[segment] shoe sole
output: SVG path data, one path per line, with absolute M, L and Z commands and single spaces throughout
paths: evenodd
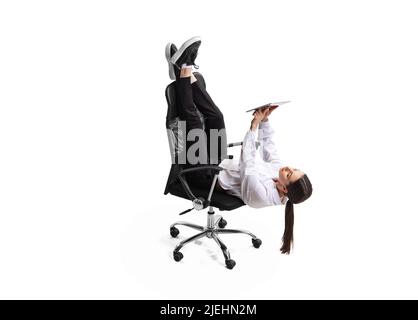
M 176 79 L 174 70 L 174 66 L 171 62 L 171 48 L 172 44 L 170 41 L 166 46 L 165 51 L 166 61 L 167 59 L 169 70 L 169 75 L 170 79 L 174 80 Z
M 180 68 L 182 67 L 176 64 L 176 60 L 178 60 L 178 59 L 190 45 L 198 41 L 201 41 L 201 38 L 197 36 L 198 37 L 194 37 L 188 40 L 179 48 L 177 52 L 176 51 L 172 57 L 171 56 L 170 62 Z

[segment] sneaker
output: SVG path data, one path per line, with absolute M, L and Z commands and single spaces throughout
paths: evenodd
M 180 69 L 183 64 L 195 66 L 197 68 L 199 67 L 194 64 L 198 51 L 201 41 L 200 37 L 193 37 L 185 42 L 180 48 L 180 49 L 175 52 L 170 61 L 176 66 Z
M 177 49 L 176 45 L 170 42 L 166 45 L 165 51 L 166 61 L 167 59 L 169 70 L 169 75 L 170 79 L 175 80 L 177 75 L 178 72 L 179 74 L 179 71 L 174 69 L 176 68 L 174 66 L 170 61 L 172 57 L 177 50 Z

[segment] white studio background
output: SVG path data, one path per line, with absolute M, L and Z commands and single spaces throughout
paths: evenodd
M 204 3 L 192 1 L 3 1 L 0 5 L 0 298 L 75 299 L 346 299 L 418 299 L 418 270 L 417 244 L 418 212 L 415 200 L 417 175 L 416 126 L 418 61 L 416 4 L 412 1 L 212 1 Z M 165 126 L 166 104 L 164 90 L 169 81 L 163 47 L 169 40 L 178 44 L 195 35 L 201 36 L 202 44 L 196 61 L 205 76 L 209 93 L 224 113 L 230 142 L 242 140 L 251 118 L 244 110 L 272 100 L 293 100 L 272 114 L 271 123 L 276 129 L 276 140 L 285 163 L 306 170 L 313 184 L 314 193 L 307 202 L 295 207 L 295 251 L 289 256 L 279 255 L 285 208 L 253 209 L 246 207 L 224 215 L 231 227 L 250 229 L 263 240 L 262 248 L 255 250 L 246 236 L 224 236 L 237 265 L 232 272 L 223 267 L 222 253 L 207 238 L 184 249 L 185 258 L 179 263 L 172 261 L 171 252 L 178 240 L 169 238 L 169 225 L 179 218 L 177 213 L 191 206 L 188 201 L 163 194 L 170 163 Z M 205 212 L 187 214 L 184 219 L 205 223 Z M 192 231 L 182 230 L 181 238 Z

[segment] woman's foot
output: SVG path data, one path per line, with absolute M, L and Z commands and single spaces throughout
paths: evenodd
M 195 60 L 197 56 L 199 47 L 200 47 L 201 41 L 200 37 L 193 37 L 185 42 L 173 55 L 169 61 L 180 69 L 184 65 L 197 67 L 195 64 Z
M 167 59 L 169 70 L 169 75 L 170 79 L 175 80 L 177 76 L 178 78 L 179 76 L 179 71 L 173 64 L 170 60 L 177 50 L 177 48 L 174 43 L 169 42 L 166 46 L 165 51 L 166 61 Z

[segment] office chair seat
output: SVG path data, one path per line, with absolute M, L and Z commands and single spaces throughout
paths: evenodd
M 221 191 L 215 189 L 212 195 L 211 201 L 211 205 L 217 208 L 222 211 L 230 211 L 245 205 L 243 201 L 237 197 L 230 195 L 225 192 Z M 173 195 L 189 200 L 189 198 L 185 192 L 180 182 L 176 182 L 178 183 L 174 183 L 169 187 L 168 192 Z M 202 189 L 195 187 L 191 187 L 191 191 L 198 197 L 206 198 L 208 194 L 208 189 Z

